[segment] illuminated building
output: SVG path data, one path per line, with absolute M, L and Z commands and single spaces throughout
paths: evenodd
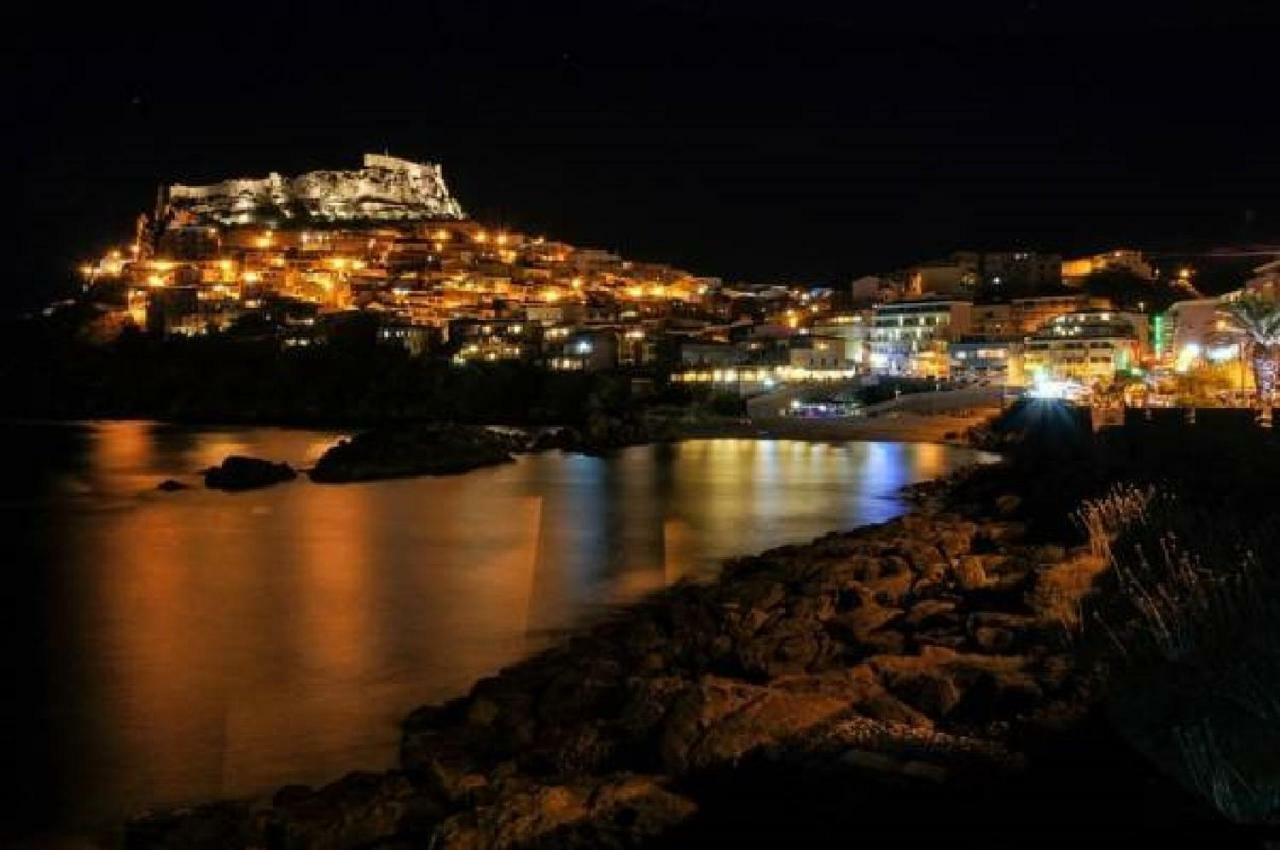
M 618 363 L 622 366 L 643 366 L 655 362 L 657 358 L 657 334 L 651 332 L 642 326 L 630 326 L 622 330 L 619 336 Z
M 873 371 L 888 374 L 914 375 L 932 377 L 945 377 L 948 371 L 947 343 L 970 331 L 973 305 L 968 301 L 946 300 L 913 300 L 880 305 L 875 310 L 869 363 Z
M 165 336 L 179 335 L 186 336 L 195 336 L 226 329 L 241 312 L 235 299 L 206 291 L 196 286 L 164 286 L 149 294 L 145 310 L 145 323 L 148 331 Z
M 1144 280 L 1153 280 L 1155 276 L 1153 268 L 1140 251 L 1128 249 L 1118 249 L 1085 257 L 1062 261 L 1062 282 L 1068 286 L 1080 286 L 1091 273 L 1108 270 L 1122 270 Z
M 585 305 L 580 301 L 557 300 L 553 302 L 542 301 L 532 302 L 526 302 L 523 306 L 524 315 L 527 321 L 546 326 L 562 324 L 569 322 L 580 322 L 584 320 L 586 313 Z
M 950 379 L 963 382 L 973 382 L 998 386 L 1022 386 L 1024 382 L 1023 344 L 1019 341 L 975 339 L 964 339 L 949 344 L 948 349 Z
M 1082 293 L 1074 293 L 1065 295 L 1046 295 L 1015 298 L 1010 301 L 1010 318 L 1013 334 L 1021 336 L 1034 333 L 1057 317 L 1092 307 L 1105 308 L 1111 305 L 1104 299 L 1094 298 Z
M 742 365 L 717 368 L 713 367 L 695 367 L 680 370 L 672 375 L 672 381 L 691 387 L 701 387 L 714 390 L 736 392 L 742 395 L 749 395 L 770 390 L 782 385 L 797 383 L 838 383 L 851 381 L 858 376 L 855 369 L 810 369 L 785 365 Z
M 788 351 L 789 359 L 788 365 L 794 368 L 814 371 L 819 370 L 843 369 L 850 365 L 844 355 L 845 343 L 841 338 L 833 336 L 821 336 L 813 334 L 806 334 L 793 337 Z
M 545 357 L 547 365 L 554 370 L 587 372 L 608 370 L 618 367 L 618 339 L 616 333 L 609 329 L 577 329 L 548 343 Z
M 1220 299 L 1210 298 L 1175 302 L 1163 316 L 1161 334 L 1164 338 L 1156 351 L 1157 355 L 1171 361 L 1176 360 L 1184 350 L 1191 346 L 1195 350 L 1206 350 L 1219 336 L 1231 332 L 1230 323 L 1219 313 Z
M 1241 330 L 1222 313 L 1222 304 L 1239 293 L 1232 293 L 1221 298 L 1198 299 L 1175 302 L 1163 316 L 1163 335 L 1168 341 L 1159 352 L 1161 363 L 1180 375 L 1217 370 L 1242 390 L 1249 386 L 1252 371 L 1245 367 L 1241 355 L 1244 348 Z M 1235 368 L 1229 368 L 1229 364 L 1235 364 Z
M 410 355 L 418 356 L 427 352 L 439 341 L 439 332 L 434 328 L 410 324 L 384 324 L 377 329 L 377 341 L 381 344 L 399 347 L 407 351 Z
M 842 343 L 844 365 L 865 365 L 869 358 L 874 316 L 872 310 L 831 316 L 813 322 L 811 329 L 813 334 L 822 336 L 838 338 Z
M 455 319 L 448 324 L 448 341 L 456 350 L 453 356 L 454 363 L 510 361 L 531 361 L 539 354 L 542 330 L 539 326 L 520 320 L 499 320 Z
M 1098 383 L 1109 384 L 1118 372 L 1136 369 L 1147 344 L 1147 320 L 1143 315 L 1100 310 L 1087 310 L 1059 316 L 1044 326 L 1029 338 L 1025 346 L 1024 367 L 1026 375 L 1033 380 L 1075 380 L 1087 385 Z

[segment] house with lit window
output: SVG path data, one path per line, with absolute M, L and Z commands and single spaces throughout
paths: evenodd
M 597 328 L 577 328 L 562 336 L 548 334 L 546 340 L 545 361 L 550 368 L 559 371 L 602 371 L 616 368 L 618 364 L 618 335 L 613 329 Z
M 810 370 L 829 370 L 845 368 L 844 341 L 838 337 L 812 334 L 802 334 L 792 338 L 789 350 L 789 365 L 795 369 Z
M 1164 360 L 1174 361 L 1185 356 L 1184 352 L 1191 352 L 1193 356 L 1206 349 L 1220 337 L 1230 334 L 1233 330 L 1230 324 L 1220 311 L 1221 303 L 1217 298 L 1182 300 L 1172 304 L 1166 312 L 1157 318 L 1157 327 L 1159 334 L 1157 354 Z
M 536 357 L 539 350 L 542 329 L 538 326 L 522 320 L 457 319 L 449 323 L 448 341 L 456 348 L 452 360 L 456 364 L 465 364 L 470 362 L 529 361 Z
M 811 325 L 811 331 L 814 335 L 837 338 L 842 346 L 844 365 L 863 366 L 867 363 L 874 319 L 873 311 L 867 310 L 832 315 L 816 321 Z
M 1088 385 L 1098 383 L 1109 384 L 1118 373 L 1137 368 L 1148 345 L 1147 318 L 1140 314 L 1101 310 L 1085 310 L 1058 316 L 1027 339 L 1024 352 L 1024 370 L 1030 381 L 1071 380 Z
M 1032 296 L 1015 298 L 1010 301 L 1010 321 L 1014 335 L 1033 334 L 1050 322 L 1060 316 L 1092 308 L 1104 309 L 1112 306 L 1107 299 L 1091 296 L 1085 293 L 1070 293 L 1064 294 Z
M 949 344 L 948 349 L 950 379 L 957 382 L 997 386 L 1021 386 L 1025 383 L 1023 365 L 1023 345 L 1021 341 L 967 337 Z
M 973 305 L 969 301 L 933 299 L 894 302 L 877 306 L 874 312 L 869 361 L 872 371 L 885 374 L 946 377 L 949 369 L 948 344 L 966 334 L 970 329 Z
M 416 325 L 409 323 L 393 322 L 379 326 L 376 337 L 378 344 L 405 349 L 411 356 L 419 356 L 427 352 L 440 341 L 441 335 L 438 329 L 430 326 Z

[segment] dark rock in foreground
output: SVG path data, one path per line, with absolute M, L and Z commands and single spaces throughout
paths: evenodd
M 174 492 L 189 489 L 189 485 L 174 479 L 166 479 L 157 485 L 156 489 L 165 492 Z
M 418 425 L 380 428 L 362 432 L 329 448 L 309 473 L 311 480 L 320 483 L 340 483 L 428 475 L 458 474 L 482 467 L 510 462 L 513 452 L 524 448 L 524 438 L 498 433 L 485 428 L 454 425 Z
M 228 491 L 240 491 L 264 487 L 291 480 L 297 477 L 297 473 L 286 463 L 278 463 L 251 457 L 233 455 L 225 458 L 221 465 L 207 469 L 204 474 L 205 487 Z

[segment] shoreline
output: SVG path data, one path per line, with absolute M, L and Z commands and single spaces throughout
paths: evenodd
M 906 412 L 885 414 L 871 419 L 846 419 L 834 420 L 778 418 L 763 421 L 759 426 L 769 437 L 794 439 L 920 442 L 968 446 L 967 434 L 970 430 L 987 422 L 997 413 L 999 409 L 984 409 L 971 415 L 923 414 Z
M 826 420 L 778 417 L 765 420 L 715 423 L 711 425 L 675 426 L 676 433 L 667 439 L 657 438 L 632 445 L 707 439 L 784 439 L 821 442 L 861 441 L 923 442 L 970 447 L 964 436 L 968 429 L 985 423 L 998 413 L 998 409 L 984 409 L 972 415 L 893 413 L 870 419 L 849 418 Z M 15 417 L 3 417 L 3 424 L 14 426 L 76 426 L 118 423 L 148 423 L 166 427 L 208 430 L 260 428 L 334 433 L 339 438 L 382 425 L 368 423 L 261 421 L 194 421 L 130 416 L 81 418 Z M 552 425 L 515 425 L 491 423 L 479 427 L 530 434 L 565 427 Z M 388 427 L 411 426 L 410 422 L 382 423 Z
M 1002 789 L 1025 775 L 1030 751 L 1087 715 L 1092 705 L 1090 676 L 1063 641 L 1063 631 L 1104 565 L 1086 550 L 1028 541 L 1022 523 L 989 511 L 941 505 L 954 481 L 916 487 L 917 508 L 894 520 L 730 560 L 709 584 L 677 584 L 565 638 L 554 647 L 481 680 L 464 697 L 414 710 L 404 721 L 400 765 L 381 773 L 355 773 L 322 788 L 284 787 L 270 801 L 218 803 L 137 819 L 128 826 L 129 847 L 249 847 L 281 834 L 289 846 L 356 847 L 376 840 L 448 848 L 649 844 L 710 828 L 720 807 L 717 781 L 745 781 L 802 766 L 853 788 L 896 789 L 890 796 L 978 787 Z
M 756 531 L 749 541 L 737 539 L 731 529 L 727 539 L 722 535 L 714 535 L 718 543 L 713 557 L 704 557 L 687 548 L 666 556 L 680 558 L 681 567 L 697 565 L 700 579 L 713 579 L 723 558 L 757 551 L 783 543 L 802 543 L 831 528 L 847 528 L 874 520 L 878 521 L 910 509 L 910 505 L 896 495 L 898 476 L 890 476 L 887 486 L 874 488 L 866 505 L 850 512 L 843 508 L 843 500 L 839 495 L 840 482 L 855 475 L 869 443 L 859 447 L 856 443 L 828 446 L 817 455 L 811 454 L 821 445 L 787 441 L 760 442 L 729 439 L 716 442 L 693 443 L 688 446 L 637 446 L 633 451 L 621 452 L 615 457 L 590 461 L 582 457 L 553 451 L 549 456 L 524 458 L 521 463 L 526 473 L 498 470 L 471 476 L 479 483 L 468 485 L 488 490 L 487 482 L 495 473 L 505 482 L 508 475 L 541 476 L 540 470 L 572 471 L 586 466 L 592 469 L 631 469 L 638 464 L 644 467 L 675 469 L 681 463 L 680 458 L 693 454 L 683 465 L 698 464 L 697 458 L 711 453 L 726 460 L 758 456 L 759 452 L 768 451 L 770 456 L 810 459 L 826 458 L 822 466 L 830 472 L 826 478 L 835 489 L 836 501 L 814 506 L 825 516 L 794 525 L 787 515 L 787 502 L 775 502 L 770 515 L 786 518 L 785 526 L 773 531 Z M 296 761 L 298 772 L 279 772 L 271 784 L 239 784 L 207 789 L 202 793 L 198 787 L 191 793 L 183 793 L 189 786 L 172 789 L 163 786 L 157 789 L 167 795 L 129 794 L 129 803 L 107 811 L 97 803 L 75 806 L 76 815 L 82 810 L 104 811 L 106 817 L 67 819 L 60 825 L 51 823 L 48 834 L 58 836 L 72 830 L 82 834 L 108 834 L 127 817 L 147 808 L 177 808 L 225 796 L 250 796 L 266 793 L 279 784 L 296 781 L 321 784 L 342 774 L 345 768 L 358 766 L 362 769 L 381 769 L 394 763 L 398 734 L 398 719 L 415 706 L 429 699 L 451 698 L 464 693 L 479 678 L 527 656 L 525 651 L 495 657 L 492 664 L 472 668 L 468 676 L 454 677 L 453 686 L 446 692 L 434 688 L 436 674 L 410 664 L 400 670 L 405 688 L 411 692 L 410 697 L 378 701 L 382 708 L 374 725 L 364 722 L 346 721 L 338 731 L 345 736 L 355 737 L 367 729 L 373 731 L 381 744 L 373 759 L 357 754 L 347 758 L 332 758 L 321 764 L 328 769 L 312 770 L 312 762 Z M 72 426 L 70 431 L 77 435 L 76 444 L 91 452 L 99 451 L 100 441 L 106 440 L 108 445 L 114 444 L 113 432 L 130 437 L 128 445 L 139 445 L 136 438 L 143 434 L 149 445 L 184 446 L 196 449 L 195 454 L 183 449 L 183 455 L 194 458 L 188 465 L 179 463 L 180 458 L 165 453 L 162 459 L 149 450 L 144 457 L 153 459 L 144 468 L 121 470 L 136 483 L 128 492 L 137 493 L 144 500 L 138 506 L 152 505 L 166 512 L 170 505 L 183 512 L 193 507 L 208 504 L 220 510 L 225 506 L 234 509 L 255 504 L 253 498 L 210 494 L 212 502 L 201 493 L 172 496 L 153 492 L 152 482 L 178 469 L 204 467 L 222 457 L 221 447 L 234 444 L 241 446 L 251 454 L 279 459 L 301 457 L 304 449 L 309 455 L 314 453 L 307 447 L 330 442 L 325 436 L 318 439 L 306 432 L 297 432 L 287 439 L 269 432 L 241 431 L 233 429 L 209 440 L 203 435 L 192 433 L 190 442 L 173 429 L 141 423 Z M 625 596 L 616 593 L 597 597 L 602 601 L 583 608 L 585 615 L 572 626 L 541 632 L 526 645 L 528 653 L 536 652 L 582 625 L 592 624 L 639 597 L 627 591 Z M 939 469 L 936 459 L 946 457 L 945 469 L 975 459 L 987 460 L 968 450 L 960 453 L 939 449 L 922 455 L 931 459 L 908 480 L 915 480 L 922 471 Z M 278 701 L 274 694 L 275 686 L 265 681 L 243 693 L 245 701 L 262 699 L 268 705 Z M 303 490 L 274 493 L 270 502 L 256 502 L 265 505 L 278 505 L 275 499 L 322 498 L 313 486 Z M 886 449 L 894 457 L 914 457 L 918 451 L 911 446 L 887 444 Z M 437 636 L 430 644 L 447 647 L 452 632 L 431 628 L 430 633 Z M 467 576 L 470 560 L 465 557 L 450 559 L 460 575 Z M 260 763 L 262 756 L 241 745 L 241 758 L 250 760 L 250 765 Z M 58 429 L 31 428 L 31 436 L 48 433 L 55 434 L 55 446 L 65 442 L 56 436 Z M 355 492 L 339 495 L 339 499 L 364 499 L 359 490 L 382 490 L 381 488 L 352 488 Z M 655 581 L 647 583 L 646 595 L 666 582 Z M 134 759 L 130 771 L 147 767 L 147 762 Z M 773 479 L 775 486 L 786 486 L 788 479 L 784 476 Z M 316 687 L 315 698 L 325 699 L 325 687 Z M 422 584 L 417 591 L 431 593 L 432 584 Z M 429 478 L 421 482 L 431 493 L 434 482 Z M 300 742 L 298 746 L 280 749 L 309 749 L 311 745 Z M 499 614 L 496 628 L 501 629 L 506 618 Z M 689 505 L 696 514 L 705 500 L 698 500 L 698 505 Z M 633 585 L 623 580 L 618 587 L 624 591 Z M 669 533 L 662 531 L 658 539 L 669 538 Z M 434 605 L 428 596 L 421 604 Z M 211 446 L 212 450 L 200 451 L 199 446 Z M 275 763 L 289 767 L 288 763 L 276 759 Z M 111 796 L 109 785 L 104 791 L 104 796 Z M 688 547 L 688 539 L 682 539 L 680 545 Z M 264 743 L 263 752 L 269 746 L 275 751 L 274 745 Z M 86 792 L 75 791 L 72 796 L 77 797 Z M 469 639 L 469 635 L 459 634 L 459 639 Z M 299 451 L 290 450 L 288 446 L 297 446 Z M 452 593 L 435 598 L 447 599 Z M 24 429 L 18 428 L 14 433 L 21 434 Z M 195 478 L 183 478 L 194 484 Z M 567 516 L 559 522 L 572 521 Z M 104 841 L 102 846 L 116 846 Z M 85 505 L 95 503 L 86 498 Z M 388 539 L 403 539 L 397 536 Z

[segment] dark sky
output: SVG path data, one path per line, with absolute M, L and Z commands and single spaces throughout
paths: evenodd
M 12 232 L 19 298 L 47 298 L 78 259 L 125 235 L 160 183 L 355 165 L 365 149 L 437 161 L 465 207 L 480 219 L 736 279 L 832 282 L 966 247 L 1032 247 L 1068 251 L 1125 244 L 1164 247 L 1280 239 L 1280 28 L 1273 3 L 980 2 L 843 4 L 718 2 L 422 3 L 399 8 L 368 3 L 268 5 L 174 3 L 146 9 L 116 3 L 88 13 L 49 3 L 15 28 L 11 141 L 28 221 Z

